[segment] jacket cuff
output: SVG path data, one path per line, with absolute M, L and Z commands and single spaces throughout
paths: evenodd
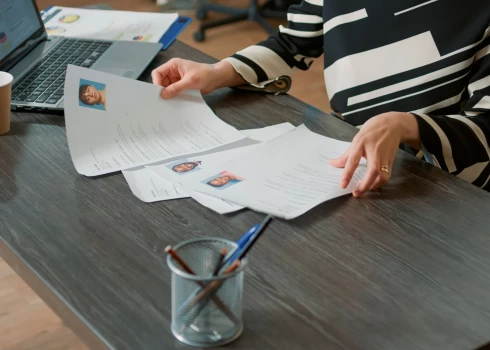
M 276 95 L 285 94 L 290 90 L 292 84 L 292 80 L 290 76 L 284 75 L 278 77 L 274 79 L 260 82 L 257 81 L 257 76 L 253 70 L 246 64 L 237 59 L 230 57 L 223 59 L 230 63 L 238 74 L 248 83 L 233 88 L 242 90 L 255 91 Z

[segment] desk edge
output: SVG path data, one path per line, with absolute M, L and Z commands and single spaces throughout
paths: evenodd
M 90 349 L 112 349 L 108 341 L 101 336 L 86 320 L 65 302 L 63 298 L 51 288 L 47 282 L 34 272 L 27 262 L 23 259 L 0 237 L 0 255 L 6 262 L 30 287 L 63 321 Z

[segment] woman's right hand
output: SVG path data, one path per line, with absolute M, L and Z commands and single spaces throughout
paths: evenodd
M 193 89 L 200 90 L 202 94 L 207 94 L 218 88 L 228 86 L 234 86 L 246 83 L 229 62 L 224 61 L 214 64 L 204 64 L 178 58 L 174 58 L 152 71 L 152 79 L 154 84 L 165 87 L 162 91 L 162 98 L 168 99 L 173 97 L 184 90 Z

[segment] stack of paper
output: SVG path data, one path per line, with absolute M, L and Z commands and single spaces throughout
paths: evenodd
M 79 37 L 103 40 L 118 40 L 152 42 L 159 42 L 161 38 L 178 18 L 178 13 L 152 13 L 106 10 L 101 10 L 85 9 L 53 6 L 42 13 L 43 20 L 47 33 L 51 35 L 70 37 Z
M 342 171 L 329 165 L 328 160 L 340 156 L 350 144 L 313 133 L 303 125 L 296 128 L 288 123 L 257 129 L 239 131 L 219 119 L 207 105 L 198 91 L 188 91 L 171 100 L 163 100 L 160 96 L 162 87 L 74 66 L 69 66 L 65 84 L 65 113 L 68 142 L 72 159 L 77 171 L 85 176 L 95 176 L 118 171 L 122 171 L 134 195 L 144 202 L 150 202 L 191 197 L 201 204 L 223 214 L 242 209 L 246 207 L 289 220 L 300 215 L 324 201 L 352 192 L 355 181 L 346 189 L 340 189 L 339 184 Z M 356 170 L 355 178 L 360 179 L 365 168 L 365 163 Z
M 244 208 L 244 206 L 238 205 L 230 201 L 207 195 L 203 193 L 194 191 L 188 188 L 183 188 L 180 181 L 184 177 L 210 167 L 226 159 L 234 159 L 239 157 L 252 149 L 257 143 L 251 145 L 233 148 L 221 151 L 217 150 L 210 154 L 197 155 L 193 157 L 187 157 L 172 162 L 161 164 L 151 164 L 146 166 L 142 169 L 127 171 L 123 172 L 135 195 L 144 201 L 152 201 L 154 189 L 143 179 L 148 176 L 159 179 L 161 185 L 166 184 L 166 187 L 171 187 L 177 189 L 181 194 L 185 193 L 203 205 L 212 209 L 222 214 L 233 212 Z M 289 123 L 286 123 L 260 129 L 242 131 L 243 134 L 248 136 L 251 141 L 262 142 L 266 142 L 287 132 L 294 129 L 293 125 Z M 138 186 L 134 184 L 135 177 L 140 179 Z M 132 177 L 132 181 L 127 179 Z

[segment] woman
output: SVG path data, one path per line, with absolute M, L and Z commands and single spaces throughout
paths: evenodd
M 231 181 L 235 181 L 240 179 L 236 176 L 231 174 L 229 174 L 225 175 L 219 176 L 207 182 L 207 184 L 213 187 L 222 187 L 226 185 Z
M 488 142 L 490 136 L 490 0 L 468 0 L 422 1 L 396 0 L 392 1 L 330 0 L 305 0 L 289 9 L 287 27 L 281 26 L 278 32 L 263 42 L 247 48 L 216 64 L 210 65 L 177 59 L 172 60 L 152 72 L 153 83 L 163 86 L 162 98 L 170 98 L 186 89 L 199 89 L 204 95 L 218 88 L 244 85 L 264 87 L 272 81 L 297 69 L 306 70 L 316 58 L 324 54 L 325 81 L 333 112 L 336 116 L 360 128 L 349 149 L 341 158 L 330 161 L 333 166 L 345 168 L 340 186 L 347 187 L 362 157 L 367 159 L 368 171 L 353 193 L 357 197 L 368 191 L 378 188 L 389 180 L 393 163 L 400 143 L 419 157 L 486 190 L 490 190 L 490 148 Z
M 193 161 L 191 162 L 184 162 L 176 165 L 172 167 L 172 170 L 175 172 L 179 173 L 183 173 L 194 170 L 194 169 L 200 165 L 200 162 L 198 161 Z

